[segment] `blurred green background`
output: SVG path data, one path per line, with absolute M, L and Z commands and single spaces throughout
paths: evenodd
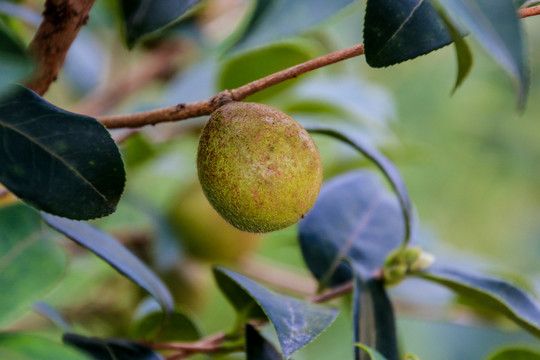
M 538 285 L 540 243 L 540 40 L 540 18 L 522 19 L 527 36 L 532 81 L 525 112 L 519 114 L 512 84 L 503 71 L 469 38 L 475 56 L 473 70 L 463 85 L 450 97 L 456 74 L 456 61 L 453 46 L 390 68 L 370 69 L 361 56 L 314 72 L 282 85 L 280 91 L 266 91 L 251 99 L 276 106 L 302 122 L 328 122 L 350 129 L 386 153 L 403 173 L 419 219 L 418 240 L 439 258 L 522 279 L 534 290 Z M 127 190 L 116 214 L 94 223 L 111 232 L 156 269 L 168 283 L 178 303 L 191 312 L 205 334 L 229 329 L 234 321 L 233 310 L 219 292 L 211 276 L 211 265 L 221 263 L 270 284 L 280 271 L 294 272 L 293 283 L 302 296 L 315 290 L 297 244 L 295 227 L 263 236 L 237 234 L 214 213 L 198 189 L 195 162 L 198 135 L 205 119 L 147 127 L 121 145 L 128 172 Z M 145 69 L 145 60 L 164 40 L 150 40 L 129 53 L 121 43 L 109 2 L 98 1 L 89 22 L 72 49 L 62 75 L 45 98 L 57 105 L 72 111 L 124 113 L 206 99 L 223 88 L 230 88 L 307 59 L 361 42 L 363 7 L 356 5 L 302 37 L 236 57 L 221 56 L 221 41 L 231 32 L 244 9 L 243 1 L 211 1 L 195 24 L 175 26 L 167 31 L 165 41 L 184 45 L 172 72 L 146 84 L 102 110 L 97 99 L 121 80 L 138 77 Z M 503 344 L 539 344 L 501 319 L 475 314 L 444 290 L 410 281 L 391 291 L 396 299 L 403 347 L 423 359 L 481 359 Z M 80 332 L 100 336 L 125 336 L 134 313 L 144 294 L 100 260 L 61 239 L 55 239 L 71 254 L 65 278 L 43 299 L 61 311 Z M 343 359 L 352 357 L 349 299 L 334 303 L 343 311 L 334 325 L 319 339 L 298 353 L 294 359 Z M 370 165 L 355 152 L 327 138 L 315 137 L 323 157 L 326 179 L 350 169 Z M 39 331 L 53 337 L 59 334 L 48 322 L 31 312 L 10 328 Z M 20 33 L 30 38 L 33 26 L 13 20 Z M 42 5 L 37 1 L 27 3 L 36 10 Z

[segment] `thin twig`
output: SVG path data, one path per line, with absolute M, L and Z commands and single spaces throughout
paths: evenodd
M 178 342 L 148 342 L 140 341 L 140 343 L 156 350 L 174 350 L 176 351 L 165 359 L 169 360 L 175 360 L 184 358 L 195 353 L 209 353 L 219 351 L 222 349 L 222 344 L 226 339 L 226 335 L 223 333 L 218 333 L 192 343 Z
M 308 300 L 313 303 L 322 303 L 341 296 L 350 292 L 353 290 L 354 286 L 353 282 L 351 281 L 335 287 L 327 291 L 327 292 L 310 297 Z
M 291 79 L 308 72 L 327 66 L 331 64 L 364 54 L 364 45 L 360 44 L 333 53 L 322 56 L 283 70 L 252 82 L 235 89 L 221 92 L 209 99 L 193 103 L 181 103 L 175 106 L 148 111 L 134 114 L 106 116 L 97 119 L 108 128 L 141 127 L 147 125 L 154 125 L 158 123 L 165 122 L 177 121 L 210 114 L 216 109 L 225 103 L 231 101 L 240 101 L 255 93 L 282 82 Z M 536 15 L 540 15 L 540 5 L 532 7 L 518 10 L 518 14 L 521 18 Z
M 56 79 L 60 70 L 64 63 L 66 56 L 71 45 L 80 30 L 86 23 L 88 19 L 90 9 L 96 0 L 46 0 L 45 3 L 42 21 L 36 33 L 29 46 L 29 51 L 35 59 L 36 63 L 36 70 L 29 80 L 27 81 L 26 86 L 41 95 L 45 94 L 50 86 Z
M 207 100 L 186 104 L 182 103 L 174 106 L 133 114 L 125 115 L 119 115 L 99 117 L 98 120 L 108 128 L 141 127 L 147 125 L 153 125 L 163 122 L 177 121 L 210 114 L 219 107 L 228 102 L 233 101 L 240 101 L 255 93 L 284 81 L 291 79 L 308 72 L 360 55 L 364 54 L 364 46 L 361 44 L 352 47 L 319 57 L 286 69 L 249 83 L 233 90 L 226 90 Z
M 540 5 L 539 5 L 531 7 L 520 9 L 518 11 L 518 15 L 522 18 L 530 17 L 531 16 L 540 15 Z

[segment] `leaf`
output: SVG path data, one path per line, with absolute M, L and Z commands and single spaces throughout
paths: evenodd
M 325 330 L 335 319 L 337 315 L 337 310 L 306 302 L 270 291 L 250 279 L 226 269 L 218 267 L 214 269 L 214 274 L 220 288 L 238 312 L 241 319 L 245 313 L 250 317 L 264 315 L 271 323 L 277 334 L 283 355 L 288 358 L 295 352 L 313 340 Z
M 368 65 L 378 68 L 393 65 L 431 52 L 451 43 L 452 39 L 444 23 L 440 18 L 437 12 L 428 0 L 368 0 L 365 14 L 364 29 L 365 54 Z
M 128 47 L 131 48 L 139 39 L 172 23 L 180 18 L 202 0 L 121 0 L 125 36 Z
M 48 290 L 63 277 L 66 264 L 65 254 L 56 244 L 46 238 L 41 228 L 40 219 L 36 212 L 24 205 L 18 204 L 9 207 L 0 209 L 0 290 L 0 327 L 7 325 L 27 310 L 30 310 L 29 305 L 38 299 Z
M 234 52 L 241 51 L 265 45 L 269 43 L 289 38 L 295 35 L 300 34 L 312 29 L 354 2 L 354 0 L 336 0 L 332 1 L 320 0 L 256 0 L 248 19 L 241 27 L 240 32 L 234 33 L 229 41 L 235 43 L 231 50 Z
M 294 65 L 310 60 L 314 55 L 314 48 L 308 43 L 301 41 L 290 41 L 250 51 L 231 58 L 224 63 L 218 74 L 218 85 L 221 90 L 226 89 L 232 89 L 243 85 Z M 280 93 L 295 84 L 299 79 L 297 78 L 273 86 L 250 96 L 247 100 L 257 102 Z
M 374 271 L 382 267 L 388 254 L 395 248 L 399 246 L 403 238 L 403 221 L 396 198 L 387 191 L 379 177 L 371 171 L 355 171 L 337 177 L 324 184 L 314 207 L 299 224 L 299 236 L 302 253 L 305 261 L 311 271 L 323 287 L 327 285 L 333 286 L 352 280 L 351 267 L 342 261 L 349 259 L 359 271 L 359 276 L 368 279 L 372 277 Z
M 412 354 L 405 354 L 404 359 L 405 360 L 421 360 L 418 357 Z
M 276 348 L 269 342 L 251 325 L 247 324 L 246 327 L 246 360 L 282 360 L 283 358 Z
M 162 360 L 162 357 L 157 354 L 151 349 L 138 343 L 122 339 L 110 339 L 90 338 L 75 334 L 68 333 L 63 336 L 64 343 L 71 345 L 75 347 L 89 355 L 94 359 L 99 360 Z
M 365 345 L 361 344 L 356 344 L 356 346 L 363 350 L 363 351 L 369 355 L 369 359 L 366 360 L 387 360 L 385 357 L 375 350 Z
M 457 89 L 463 82 L 469 73 L 472 67 L 473 61 L 473 57 L 471 51 L 460 30 L 449 20 L 444 12 L 440 12 L 439 14 L 447 27 L 448 30 L 451 35 L 454 42 L 458 64 L 458 73 L 456 78 L 456 82 L 452 91 L 453 94 Z
M 0 182 L 18 197 L 41 210 L 60 216 L 76 219 L 89 219 L 105 216 L 114 212 L 123 190 L 125 179 L 125 174 L 119 151 L 107 130 L 93 118 L 67 112 L 50 104 L 31 91 L 21 86 L 13 86 L 9 95 L 0 99 L 0 165 Z
M 140 260 L 121 244 L 107 234 L 96 228 L 86 223 L 58 217 L 46 214 L 42 214 L 43 218 L 48 225 L 89 250 L 104 260 L 124 275 L 146 290 L 149 294 L 155 298 L 165 312 L 172 313 L 174 309 L 174 301 L 169 291 L 157 276 Z
M 396 330 L 396 323 L 393 308 L 385 289 L 383 282 L 372 278 L 364 280 L 357 275 L 355 277 L 355 285 L 353 297 L 353 312 L 354 338 L 355 342 L 367 345 L 379 352 L 388 360 L 399 360 L 398 344 Z M 364 360 L 366 357 L 360 354 L 359 349 L 355 349 L 355 358 Z
M 22 333 L 11 333 L 5 332 L 0 334 L 0 358 L 7 360 L 83 360 L 89 360 L 90 358 L 79 352 L 64 345 L 33 335 Z
M 518 99 L 518 104 L 521 109 L 524 105 L 528 92 L 530 78 L 528 62 L 527 62 L 522 28 L 512 0 L 500 0 L 495 2 L 491 0 L 432 0 L 437 2 L 455 24 L 462 24 L 493 59 L 497 63 L 509 74 L 515 86 Z
M 404 181 L 397 167 L 387 158 L 383 154 L 372 148 L 356 137 L 348 135 L 344 132 L 334 128 L 317 125 L 311 125 L 304 128 L 311 133 L 322 134 L 333 137 L 351 146 L 360 152 L 380 169 L 389 182 L 398 197 L 404 220 L 405 233 L 404 236 L 404 242 L 407 243 L 410 239 L 411 233 L 413 226 L 412 204 Z
M 192 320 L 185 311 L 177 309 L 167 317 L 159 309 L 159 305 L 153 299 L 149 298 L 145 301 L 143 301 L 137 310 L 136 318 L 132 327 L 132 337 L 139 339 L 158 341 L 194 341 L 200 339 L 202 335 L 199 328 Z
M 66 332 L 71 331 L 71 327 L 69 324 L 57 310 L 44 301 L 35 303 L 33 308 L 35 312 L 39 313 L 41 315 L 46 318 L 61 329 Z
M 517 324 L 536 337 L 540 337 L 540 307 L 535 299 L 527 293 L 506 281 L 454 268 L 433 265 L 417 275 L 427 280 L 435 282 L 446 287 L 462 296 L 483 304 L 484 308 L 498 312 L 506 316 Z
M 487 359 L 491 360 L 540 360 L 540 352 L 539 352 L 524 348 L 506 348 L 508 349 L 503 349 L 494 354 Z
M 20 41 L 14 37 L 4 25 L 0 22 L 0 95 L 4 95 L 8 85 L 29 75 L 33 67 L 32 62 L 26 52 L 24 47 Z M 2 102 L 0 99 L 0 105 Z
M 175 311 L 167 317 L 161 312 L 152 312 L 141 319 L 134 325 L 133 332 L 133 337 L 147 340 L 162 341 L 194 341 L 200 339 L 201 335 L 200 331 L 197 327 L 187 315 L 179 311 Z

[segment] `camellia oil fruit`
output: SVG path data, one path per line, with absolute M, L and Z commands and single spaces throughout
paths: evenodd
M 270 232 L 290 226 L 302 218 L 314 205 L 322 183 L 322 163 L 317 147 L 305 129 L 293 119 L 279 110 L 267 105 L 247 102 L 231 102 L 217 109 L 211 116 L 203 130 L 199 142 L 197 158 L 198 176 L 204 192 L 212 206 L 232 225 L 242 230 L 250 232 Z

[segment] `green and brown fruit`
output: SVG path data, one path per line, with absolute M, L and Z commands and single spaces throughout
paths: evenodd
M 267 105 L 245 102 L 231 102 L 217 109 L 212 115 L 202 131 L 198 147 L 197 164 L 199 179 L 205 194 L 212 206 L 231 224 L 246 232 L 270 232 L 290 226 L 302 218 L 313 206 L 317 198 L 322 180 L 322 163 L 317 147 L 305 129 L 293 119 L 279 110 Z

